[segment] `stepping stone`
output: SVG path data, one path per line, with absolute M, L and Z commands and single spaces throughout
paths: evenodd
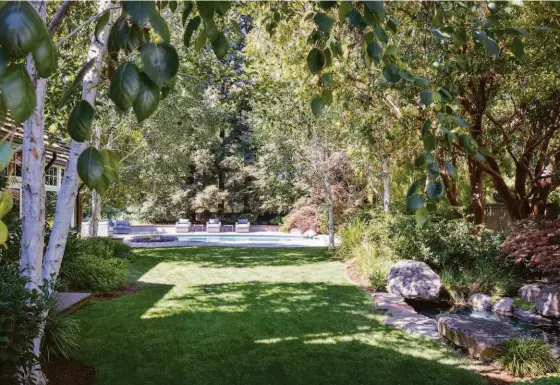
M 403 327 L 403 331 L 408 334 L 419 335 L 428 338 L 438 340 L 442 338 L 437 329 L 437 323 L 434 319 L 432 324 L 427 322 L 419 324 L 415 323 L 411 323 L 407 324 Z
M 393 317 L 411 316 L 417 314 L 416 311 L 407 309 L 390 309 L 385 313 L 389 314 Z
M 396 328 L 401 329 L 407 325 L 413 323 L 417 325 L 428 324 L 433 324 L 435 321 L 432 319 L 423 315 L 415 314 L 416 315 L 401 316 L 397 316 L 388 318 L 384 320 L 384 324 L 388 326 L 392 326 Z
M 414 311 L 413 307 L 405 303 L 399 303 L 383 302 L 381 303 L 376 303 L 374 304 L 377 310 L 382 310 L 397 309 Z
M 470 355 L 477 358 L 491 358 L 497 353 L 501 345 L 518 334 L 514 327 L 503 322 L 470 317 L 464 315 L 448 314 L 441 314 L 436 317 L 438 330 L 440 334 L 455 344 L 467 349 Z
M 91 293 L 85 293 L 63 292 L 55 292 L 54 295 L 57 299 L 57 303 L 56 307 L 59 312 L 66 310 L 79 303 L 83 301 L 91 295 Z
M 515 317 L 524 322 L 540 326 L 560 326 L 560 320 L 556 320 L 545 317 L 533 312 L 524 310 L 516 310 L 512 313 Z
M 374 301 L 379 301 L 392 300 L 397 301 L 404 302 L 404 298 L 401 296 L 396 294 L 388 293 L 374 293 L 373 292 L 372 297 Z

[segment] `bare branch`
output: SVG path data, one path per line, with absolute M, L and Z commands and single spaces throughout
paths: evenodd
M 73 1 L 68 1 L 68 0 L 63 2 L 63 3 L 59 8 L 54 16 L 48 26 L 48 30 L 51 35 L 55 34 L 58 27 L 62 21 L 66 16 L 70 8 L 75 2 Z

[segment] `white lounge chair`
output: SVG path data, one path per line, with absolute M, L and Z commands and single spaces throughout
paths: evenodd
M 250 223 L 247 219 L 243 219 L 239 218 L 235 225 L 235 232 L 240 233 L 246 233 L 250 232 Z
M 190 232 L 191 230 L 191 223 L 189 219 L 179 219 L 177 223 L 176 224 L 176 232 L 179 233 Z
M 206 231 L 209 233 L 217 233 L 221 232 L 221 221 L 218 219 L 211 219 L 207 222 Z

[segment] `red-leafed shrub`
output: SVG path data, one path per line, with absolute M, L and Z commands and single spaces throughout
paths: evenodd
M 289 230 L 296 228 L 300 229 L 303 232 L 310 230 L 317 231 L 317 206 L 305 206 L 289 214 L 284 221 L 284 227 Z
M 507 262 L 528 267 L 530 271 L 541 276 L 556 280 L 560 280 L 560 221 L 543 220 L 533 221 L 523 221 L 517 224 L 501 245 L 500 250 L 501 257 Z

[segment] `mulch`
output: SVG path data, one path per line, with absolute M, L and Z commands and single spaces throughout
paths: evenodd
M 96 293 L 91 296 L 90 299 L 95 302 L 110 300 L 123 296 L 128 295 L 132 295 L 137 293 L 140 291 L 140 287 L 135 284 L 129 284 L 124 288 L 120 290 L 112 292 L 106 293 Z
M 69 360 L 62 358 L 56 358 L 43 365 L 43 366 L 49 385 L 93 385 L 95 378 L 95 368 L 92 366 Z

